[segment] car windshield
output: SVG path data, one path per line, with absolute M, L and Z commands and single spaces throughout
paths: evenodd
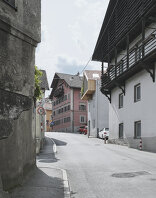
M 109 128 L 105 128 L 105 131 L 109 131 Z

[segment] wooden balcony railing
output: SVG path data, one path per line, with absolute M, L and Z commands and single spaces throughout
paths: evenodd
M 54 97 L 60 98 L 58 97 L 60 97 L 64 94 L 64 90 L 63 87 L 60 87 L 56 89 L 54 93 Z
M 132 68 L 137 67 L 138 63 L 140 62 L 151 54 L 152 54 L 155 49 L 156 51 L 156 31 L 155 31 L 143 41 L 142 42 L 137 44 L 132 48 L 129 50 L 129 54 L 125 55 L 120 62 L 119 62 L 115 65 L 111 65 L 103 75 L 102 74 L 101 80 L 101 84 L 102 88 L 108 88 L 109 86 L 114 80 L 121 79 L 124 74 L 128 73 Z

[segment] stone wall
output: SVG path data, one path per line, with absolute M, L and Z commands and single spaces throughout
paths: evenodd
M 40 0 L 25 0 L 15 1 L 16 3 L 17 10 L 11 7 L 2 0 L 0 0 L 0 70 L 1 68 L 0 77 L 0 149 L 0 157 L 1 161 L 0 166 L 0 173 L 4 190 L 9 189 L 21 183 L 24 176 L 31 167 L 35 165 L 35 125 L 34 127 L 35 113 L 33 100 L 34 88 L 34 76 L 35 54 L 35 49 L 39 41 L 40 43 Z

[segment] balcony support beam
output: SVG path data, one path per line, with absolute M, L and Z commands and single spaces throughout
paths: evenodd
M 150 67 L 146 68 L 148 67 L 143 63 L 142 64 L 142 68 L 144 68 L 150 75 L 153 81 L 154 83 L 155 81 L 155 66 L 153 63 Z
M 111 91 L 109 94 L 107 93 L 104 94 L 108 99 L 111 104 Z
M 101 92 L 107 97 L 110 103 L 111 103 L 111 92 L 112 91 L 101 88 Z
M 120 88 L 123 94 L 125 95 L 125 83 L 126 82 L 122 83 L 122 86 L 120 83 L 116 82 L 115 81 L 116 86 Z

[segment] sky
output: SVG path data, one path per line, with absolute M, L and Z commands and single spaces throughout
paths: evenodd
M 56 72 L 71 74 L 77 74 L 77 72 L 81 73 L 88 62 L 89 61 L 89 65 L 85 69 L 94 69 L 101 70 L 101 63 L 89 60 L 91 59 L 98 37 L 102 24 L 105 15 L 109 0 L 42 0 L 41 17 L 41 42 L 38 46 L 36 50 L 36 64 L 40 70 L 41 69 L 46 70 L 49 86 L 50 87 L 52 81 L 55 73 Z M 49 91 L 46 93 L 47 97 L 50 93 Z

